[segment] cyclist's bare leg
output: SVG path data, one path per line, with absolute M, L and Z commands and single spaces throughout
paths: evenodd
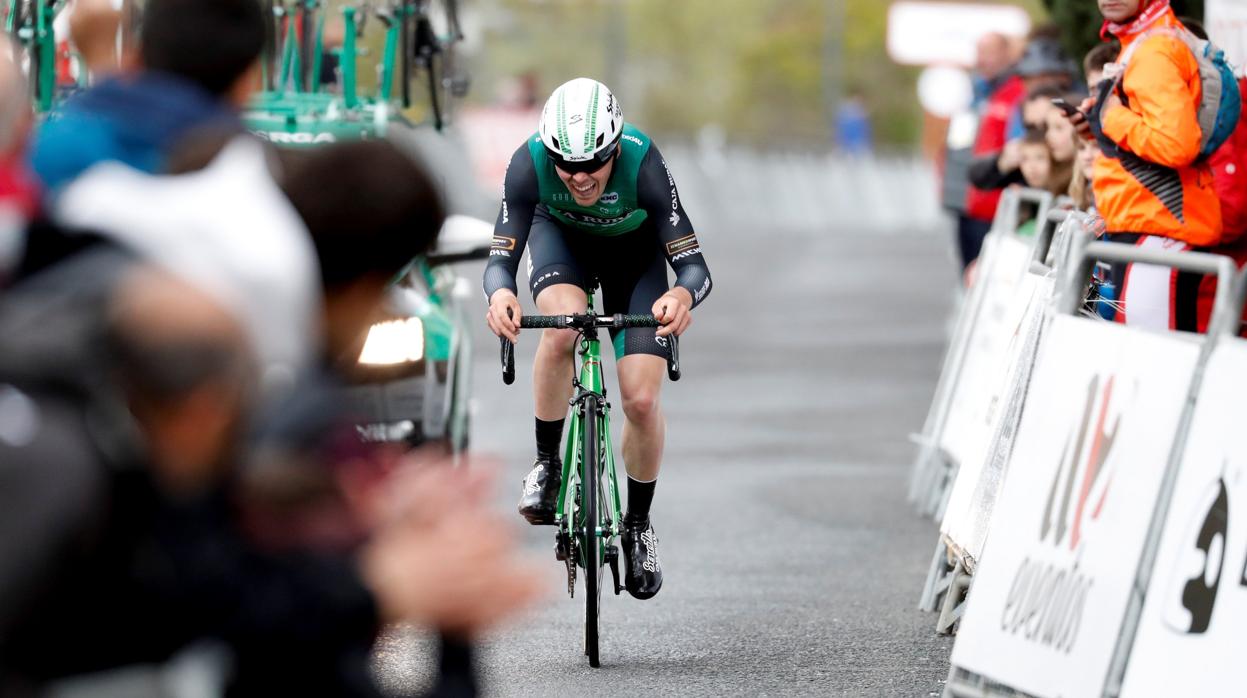
M 625 418 L 623 432 L 622 451 L 627 473 L 632 479 L 643 482 L 653 481 L 658 477 L 665 438 L 665 419 L 661 411 L 659 398 L 661 386 L 666 375 L 667 364 L 664 358 L 647 354 L 636 354 L 623 357 L 618 362 L 618 374 Z
M 568 401 L 571 397 L 574 372 L 574 349 L 578 334 L 573 330 L 543 330 L 534 361 L 534 379 L 535 417 L 547 421 L 563 420 L 568 410 Z M 587 309 L 587 297 L 583 289 L 573 284 L 557 284 L 546 287 L 537 295 L 536 302 L 540 314 L 547 315 L 584 313 Z

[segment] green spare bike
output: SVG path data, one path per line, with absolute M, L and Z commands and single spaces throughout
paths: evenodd
M 622 506 L 610 433 L 609 405 L 603 375 L 599 331 L 603 329 L 656 328 L 662 325 L 651 315 L 598 315 L 593 313 L 594 299 L 591 293 L 588 299 L 589 312 L 583 314 L 521 317 L 521 328 L 568 329 L 579 332 L 580 366 L 574 387 L 563 459 L 562 482 L 557 501 L 555 557 L 566 565 L 568 594 L 574 599 L 578 570 L 583 570 L 583 591 L 585 599 L 585 652 L 592 667 L 599 667 L 599 619 L 603 570 L 609 565 L 615 594 L 619 595 L 624 588 L 620 581 L 618 539 L 622 532 Z M 501 346 L 504 382 L 509 385 L 515 380 L 514 345 L 504 337 Z M 678 338 L 669 336 L 668 376 L 673 382 L 680 379 Z

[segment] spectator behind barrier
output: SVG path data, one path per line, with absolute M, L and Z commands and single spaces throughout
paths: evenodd
M 969 183 L 968 168 L 975 157 L 997 152 L 1004 146 L 1006 123 L 1024 93 L 1021 81 L 1010 70 L 1013 55 L 1009 40 L 1002 35 L 992 33 L 980 38 L 977 48 L 976 69 L 979 82 L 973 117 L 959 117 L 950 129 L 950 143 L 945 159 L 943 203 L 957 215 L 957 246 L 963 269 L 980 254 L 983 239 L 989 230 L 999 199 L 999 192 L 979 189 Z M 971 130 L 964 127 L 969 123 L 975 124 Z
M 1098 86 L 1103 79 L 1105 66 L 1115 61 L 1121 50 L 1120 43 L 1115 40 L 1104 43 L 1098 44 L 1089 51 L 1083 60 L 1083 68 L 1087 86 L 1091 93 L 1095 95 Z
M 46 122 L 34 140 L 32 166 L 52 195 L 97 162 L 119 161 L 144 172 L 162 172 L 170 149 L 190 131 L 212 124 L 243 130 L 237 113 L 259 85 L 261 52 L 264 44 L 264 20 L 259 3 L 249 0 L 149 0 L 145 6 L 139 53 L 141 67 L 136 72 L 112 78 L 70 98 L 55 117 Z
M 1121 40 L 1123 53 L 1133 51 L 1121 74 L 1099 84 L 1098 94 L 1082 103 L 1087 116 L 1075 115 L 1072 120 L 1084 133 L 1093 134 L 1103 150 L 1095 165 L 1093 187 L 1097 207 L 1113 240 L 1156 249 L 1185 250 L 1219 243 L 1222 233 L 1221 212 L 1209 165 L 1199 158 L 1202 132 L 1196 117 L 1202 92 L 1199 66 L 1191 50 L 1172 32 L 1182 29 L 1167 0 L 1100 0 L 1099 7 L 1106 20 L 1103 33 Z M 1184 273 L 1156 274 L 1147 266 L 1114 267 L 1114 287 L 1124 290 L 1117 321 L 1155 329 L 1196 330 L 1198 276 Z
M 1061 47 L 1059 30 L 1054 24 L 1035 28 L 1029 37 L 1022 56 L 1016 67 L 1016 72 L 1022 80 L 1026 94 L 1030 95 L 1043 88 L 1053 88 L 1062 93 L 1070 91 L 1075 83 L 1077 67 Z M 1010 118 L 1007 132 L 1009 140 L 1021 138 L 1028 126 L 1020 108 Z
M 985 155 L 975 159 L 970 168 L 970 180 L 976 186 L 985 190 L 999 190 L 1011 185 L 1024 184 L 1024 179 L 1019 168 L 1019 159 L 1022 140 L 1020 137 L 1011 140 L 998 152 Z M 1022 119 L 1028 130 L 1038 130 L 1042 132 L 1046 125 L 1049 113 L 1054 110 L 1051 100 L 1062 96 L 1060 88 L 1050 85 L 1041 85 L 1029 93 L 1021 106 Z
M 1095 213 L 1095 206 L 1093 186 L 1094 176 L 1093 171 L 1096 158 L 1100 155 L 1099 146 L 1093 141 L 1079 139 L 1078 149 L 1069 190 L 1069 196 L 1073 199 L 1075 207 L 1080 211 Z
M 0 289 L 7 285 L 23 254 L 25 225 L 36 213 L 38 206 L 38 189 L 26 163 L 26 150 L 33 118 L 26 81 L 20 68 L 13 58 L 12 43 L 5 37 L 0 37 Z

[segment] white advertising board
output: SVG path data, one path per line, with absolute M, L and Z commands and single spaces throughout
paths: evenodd
M 1029 15 L 1021 7 L 1006 5 L 912 1 L 892 2 L 888 14 L 886 45 L 889 55 L 895 62 L 908 65 L 949 65 L 972 67 L 975 61 L 976 42 L 984 35 L 993 32 L 1015 37 L 1025 37 L 1032 27 Z
M 993 234 L 990 253 L 976 283 L 984 284 L 982 304 L 975 322 L 968 335 L 963 362 L 952 391 L 947 420 L 940 436 L 940 446 L 960 468 L 976 469 L 981 466 L 992 437 L 992 415 L 1005 388 L 1011 346 L 1016 343 L 1032 287 L 1024 287 L 1031 254 L 1031 243 L 1013 235 Z
M 1226 56 L 1236 68 L 1236 73 L 1241 77 L 1244 73 L 1244 67 L 1247 63 L 1247 0 L 1205 0 L 1205 24 L 1214 43 L 1226 52 Z
M 991 439 L 978 463 L 963 463 L 958 472 L 941 530 L 947 542 L 971 571 L 981 554 L 1020 418 L 1038 350 L 1047 309 L 1053 296 L 1055 284 L 1053 279 L 1027 273 L 1019 285 L 1019 290 L 1013 301 L 1023 308 L 1010 337 L 1000 386 L 995 389 L 983 417 L 986 421 L 985 438 Z
M 1151 334 L 1100 321 L 1057 315 L 1047 327 L 1001 493 L 952 656 L 953 664 L 1035 696 L 1070 698 L 1100 696 L 1117 641 L 1144 540 L 1198 356 L 1199 345 L 1177 337 Z
M 1135 643 L 1130 655 L 1122 695 L 1127 698 L 1139 696 L 1218 696 L 1241 695 L 1247 690 L 1247 662 L 1243 662 L 1247 641 L 1247 432 L 1243 427 L 1242 393 L 1247 386 L 1247 342 L 1236 341 L 1220 344 L 1211 358 L 1202 386 L 1146 597 Z

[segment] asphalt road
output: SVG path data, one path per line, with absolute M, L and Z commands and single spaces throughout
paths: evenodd
M 479 652 L 484 693 L 501 696 L 938 695 L 947 672 L 951 640 L 934 635 L 934 618 L 915 609 L 937 530 L 904 503 L 906 479 L 914 451 L 907 435 L 921 428 L 937 374 L 955 278 L 944 234 L 788 234 L 760 231 L 702 235 L 717 286 L 681 345 L 685 379 L 664 389 L 670 436 L 653 511 L 666 578 L 662 593 L 646 603 L 624 596 L 603 596 L 602 669 L 590 669 L 582 652 L 582 601 L 559 592 L 563 572 L 551 553 L 552 529 L 524 527 L 523 540 L 549 562 L 551 594 L 535 612 L 491 636 Z M 507 462 L 508 478 L 499 505 L 512 508 L 533 450 L 529 371 L 536 334 L 526 334 L 518 355 L 520 380 L 507 389 L 497 375 L 496 343 L 482 331 L 478 343 L 473 444 Z M 417 691 L 427 680 L 427 640 L 417 631 L 393 632 L 377 655 L 383 683 L 399 694 Z

